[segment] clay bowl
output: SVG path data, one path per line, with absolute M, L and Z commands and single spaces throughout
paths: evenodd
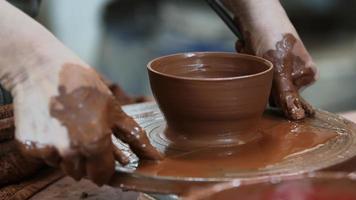
M 273 68 L 272 63 L 264 59 L 257 57 L 243 54 L 216 52 L 199 52 L 197 53 L 186 53 L 170 55 L 155 59 L 148 64 L 148 71 L 151 88 L 156 101 L 167 122 L 167 127 L 165 135 L 171 142 L 185 144 L 195 144 L 199 146 L 214 145 L 223 145 L 243 143 L 252 138 L 254 134 L 250 134 L 255 128 L 265 109 L 271 88 L 273 72 Z

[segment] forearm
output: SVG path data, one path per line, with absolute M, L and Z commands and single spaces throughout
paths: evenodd
M 237 21 L 237 23 L 243 34 L 245 52 L 257 55 L 263 57 L 270 57 L 267 52 L 276 50 L 278 51 L 282 51 L 284 57 L 288 57 L 292 56 L 298 59 L 291 65 L 298 67 L 294 70 L 292 66 L 286 68 L 278 69 L 275 62 L 276 75 L 282 75 L 281 70 L 290 70 L 294 71 L 293 74 L 297 73 L 301 75 L 294 76 L 297 82 L 299 79 L 298 87 L 308 85 L 304 82 L 314 82 L 309 79 L 317 79 L 317 72 L 312 59 L 305 47 L 292 23 L 290 21 L 279 0 L 223 0 L 224 4 L 232 11 Z M 313 70 L 307 74 L 314 74 L 314 77 L 308 78 L 308 81 L 304 81 L 298 77 L 303 75 L 306 68 Z M 284 47 L 277 47 L 278 44 L 284 45 Z M 304 71 L 300 71 L 299 69 L 304 70 Z
M 16 86 L 24 82 L 32 82 L 47 73 L 57 74 L 62 63 L 66 61 L 79 62 L 81 61 L 72 52 L 65 47 L 48 31 L 41 25 L 5 1 L 1 0 L 0 3 L 0 56 L 0 82 L 6 89 L 11 90 Z
M 234 14 L 238 22 L 239 27 L 243 33 L 244 39 L 249 40 L 252 49 L 256 55 L 263 55 L 267 50 L 274 49 L 277 42 L 283 39 L 283 34 L 291 33 L 296 39 L 300 40 L 298 35 L 294 27 L 290 21 L 288 17 L 283 8 L 278 0 L 225 0 L 224 2 L 231 10 Z

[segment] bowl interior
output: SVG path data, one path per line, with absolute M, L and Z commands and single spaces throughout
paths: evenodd
M 263 59 L 252 56 L 242 54 L 230 53 L 186 53 L 184 54 L 177 54 L 163 57 L 153 60 L 148 66 L 151 71 L 164 75 L 177 78 L 200 79 L 218 79 L 242 77 L 251 76 L 268 71 L 272 68 L 271 64 Z

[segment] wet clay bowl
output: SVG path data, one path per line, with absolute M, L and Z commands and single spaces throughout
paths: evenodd
M 205 146 L 218 145 L 228 145 L 242 143 L 254 137 L 254 134 L 250 134 L 256 126 L 266 106 L 272 84 L 273 68 L 272 64 L 267 60 L 257 57 L 243 54 L 216 52 L 199 52 L 197 53 L 186 53 L 170 55 L 155 59 L 148 64 L 148 69 L 151 88 L 154 96 L 167 122 L 167 128 L 165 132 L 165 137 L 175 144 Z

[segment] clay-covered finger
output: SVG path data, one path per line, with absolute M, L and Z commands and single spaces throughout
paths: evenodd
M 141 158 L 148 159 L 158 160 L 162 159 L 162 155 L 151 145 L 149 140 L 144 130 L 140 127 L 138 125 L 131 117 L 127 116 L 122 116 L 119 120 L 115 122 L 113 129 L 113 131 L 116 137 L 117 137 L 124 142 L 128 144 L 133 152 L 137 154 L 137 156 Z
M 303 107 L 299 100 L 299 97 L 295 95 L 292 94 L 294 93 L 287 93 L 283 98 L 281 101 L 281 107 L 286 117 L 292 120 L 299 120 L 305 118 L 305 112 Z
M 60 167 L 65 174 L 73 178 L 77 181 L 79 181 L 84 175 L 85 177 L 85 158 L 80 155 L 76 152 L 71 152 L 71 153 L 64 156 L 63 156 L 62 160 L 60 164 Z
M 315 114 L 315 110 L 305 99 L 301 98 L 300 100 L 302 105 L 304 109 L 306 114 L 309 116 L 314 116 Z
M 293 97 L 294 99 L 292 106 L 291 104 L 289 108 L 290 115 L 293 120 L 300 120 L 305 118 L 306 116 L 306 115 L 305 111 L 299 99 L 299 97 Z
M 108 183 L 115 171 L 115 165 L 114 156 L 112 152 L 112 148 L 109 148 L 109 147 L 95 155 L 91 155 L 86 158 L 86 171 L 88 178 L 94 182 L 96 184 L 100 186 L 106 183 Z
M 127 165 L 130 162 L 129 157 L 125 155 L 125 153 L 114 145 L 113 146 L 113 153 L 115 160 L 119 162 L 123 165 Z

